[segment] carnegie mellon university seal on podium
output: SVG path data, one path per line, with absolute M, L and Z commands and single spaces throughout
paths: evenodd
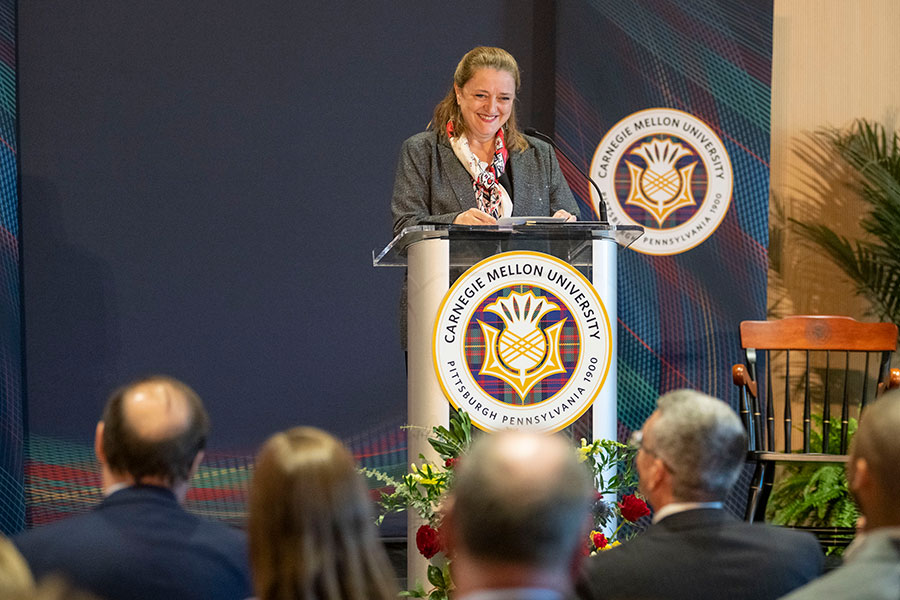
M 535 252 L 507 252 L 487 259 L 473 266 L 455 282 L 443 300 L 434 328 L 433 355 L 437 377 L 446 396 L 455 407 L 469 413 L 474 424 L 483 430 L 494 431 L 511 428 L 550 432 L 565 428 L 586 411 L 603 386 L 611 364 L 612 331 L 606 308 L 588 280 L 568 264 L 551 256 Z
M 724 219 L 732 199 L 733 177 L 731 163 L 723 143 L 708 125 L 693 115 L 670 108 L 655 108 L 637 112 L 621 120 L 604 136 L 593 157 L 590 173 L 602 191 L 607 205 L 610 224 L 642 225 L 646 232 L 630 247 L 640 252 L 656 255 L 670 255 L 685 252 L 709 238 Z M 594 208 L 598 211 L 598 200 L 595 190 L 591 189 Z

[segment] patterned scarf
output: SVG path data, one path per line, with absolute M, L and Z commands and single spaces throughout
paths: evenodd
M 492 161 L 484 168 L 484 164 L 472 151 L 465 135 L 455 137 L 452 121 L 448 121 L 446 128 L 447 134 L 456 155 L 473 179 L 473 186 L 476 202 L 476 207 L 498 220 L 502 215 L 502 207 L 505 196 L 507 204 L 511 203 L 507 192 L 497 179 L 503 174 L 508 160 L 508 152 L 505 146 L 503 131 L 499 129 L 495 137 L 495 149 Z

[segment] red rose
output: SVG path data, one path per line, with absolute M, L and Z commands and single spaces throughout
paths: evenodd
M 618 505 L 620 509 L 622 517 L 627 521 L 634 522 L 642 517 L 651 514 L 646 503 L 634 494 L 624 496 Z
M 459 461 L 459 458 L 447 458 L 445 461 L 445 468 L 451 469 L 455 468 Z
M 603 548 L 607 546 L 608 542 L 607 538 L 603 533 L 599 532 L 592 532 L 591 540 L 594 545 L 598 550 Z
M 439 532 L 428 524 L 424 524 L 417 530 L 416 537 L 416 543 L 418 551 L 428 560 L 442 550 Z

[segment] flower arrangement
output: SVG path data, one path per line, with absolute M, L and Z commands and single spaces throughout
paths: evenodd
M 597 491 L 596 499 L 592 510 L 593 526 L 585 552 L 591 554 L 613 548 L 635 535 L 636 531 L 633 525 L 642 517 L 650 512 L 645 502 L 634 493 L 638 479 L 634 464 L 636 449 L 614 440 L 596 440 L 590 443 L 582 438 L 581 445 L 577 450 L 580 459 L 587 463 L 594 475 Z M 615 522 L 618 526 L 609 537 L 600 531 L 609 527 Z M 606 498 L 622 498 L 617 502 L 608 502 Z
M 402 596 L 424 598 L 431 600 L 447 600 L 452 589 L 448 558 L 444 554 L 440 531 L 441 519 L 440 504 L 452 486 L 454 469 L 471 444 L 473 437 L 471 420 L 467 413 L 460 411 L 451 417 L 449 427 L 435 426 L 428 442 L 441 458 L 443 464 L 431 464 L 420 454 L 421 464 L 411 464 L 410 472 L 398 480 L 374 469 L 363 469 L 363 473 L 381 483 L 390 491 L 383 492 L 379 501 L 381 513 L 378 519 L 379 523 L 387 513 L 413 510 L 424 522 L 416 532 L 416 548 L 430 563 L 427 572 L 428 581 L 434 587 L 426 592 L 421 582 L 412 590 L 401 592 Z M 623 541 L 635 535 L 634 522 L 650 513 L 646 503 L 633 493 L 637 483 L 637 474 L 634 467 L 636 449 L 612 440 L 597 440 L 589 443 L 582 438 L 580 447 L 574 448 L 580 459 L 592 469 L 597 487 L 597 496 L 592 508 L 593 528 L 585 544 L 585 554 L 591 554 L 618 546 Z M 609 536 L 605 533 L 615 522 L 618 526 Z M 614 497 L 619 501 L 608 501 Z

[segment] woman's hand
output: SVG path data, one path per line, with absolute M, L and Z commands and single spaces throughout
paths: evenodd
M 565 218 L 567 222 L 573 222 L 577 220 L 576 216 L 566 211 L 567 210 L 560 209 L 554 213 L 553 218 Z
M 461 213 L 454 219 L 453 224 L 468 225 L 495 225 L 497 221 L 490 215 L 477 208 L 471 208 Z

